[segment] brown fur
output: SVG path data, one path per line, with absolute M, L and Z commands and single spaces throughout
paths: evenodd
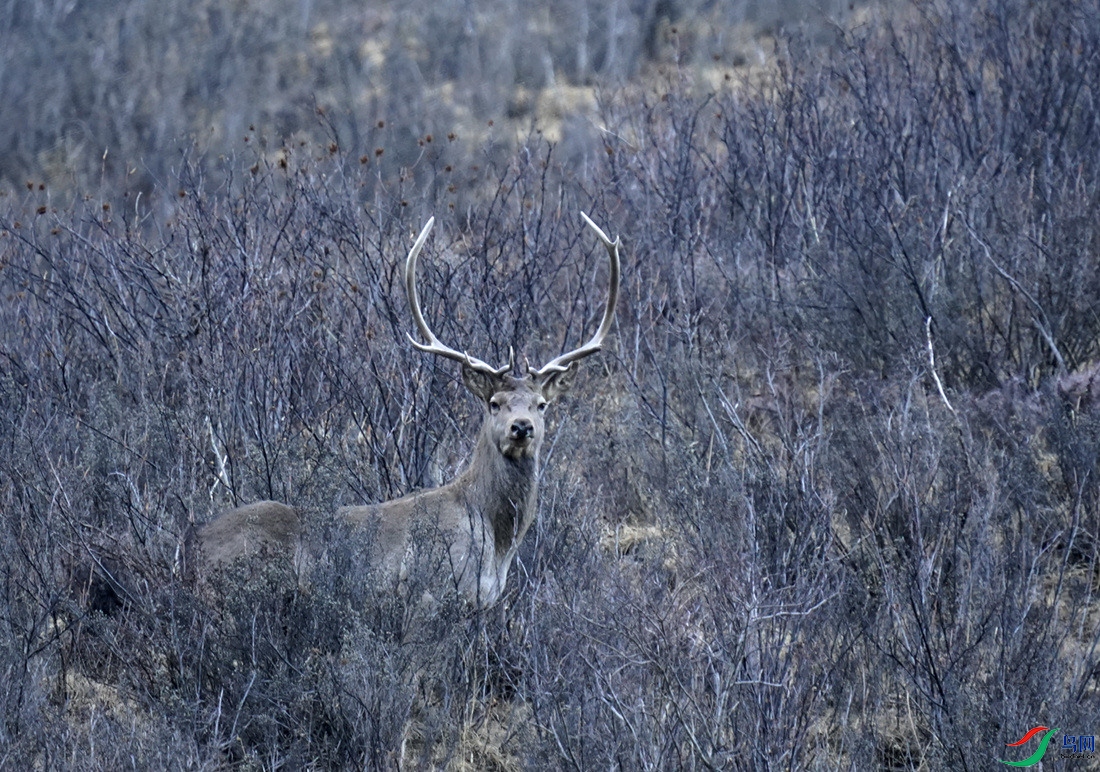
M 416 537 L 423 534 L 438 534 L 458 594 L 477 608 L 495 604 L 503 591 L 511 563 L 537 512 L 538 456 L 545 432 L 543 412 L 550 399 L 566 390 L 572 370 L 538 378 L 490 377 L 464 368 L 464 379 L 471 392 L 484 402 L 485 414 L 473 455 L 465 470 L 449 484 L 380 504 L 346 507 L 338 513 L 351 530 L 352 537 L 372 542 L 371 562 L 381 584 L 408 582 L 411 565 L 425 565 Z M 263 501 L 233 509 L 198 529 L 196 542 L 204 567 L 217 568 L 243 558 L 281 554 L 293 558 L 304 555 L 303 528 L 296 510 L 275 501 Z
M 506 374 L 512 365 L 496 368 L 442 343 L 431 330 L 422 313 L 415 286 L 416 259 L 431 230 L 434 218 L 425 224 L 406 260 L 406 287 L 412 316 L 426 345 L 409 336 L 414 348 L 462 363 L 463 380 L 468 390 L 484 404 L 485 416 L 469 466 L 455 480 L 443 486 L 379 504 L 343 508 L 340 515 L 354 541 L 369 544 L 368 559 L 380 591 L 390 583 L 407 587 L 411 572 L 447 568 L 458 594 L 478 609 L 494 604 L 503 592 L 510 565 L 536 514 L 539 453 L 545 432 L 543 412 L 550 402 L 570 387 L 576 362 L 600 350 L 614 318 L 619 282 L 619 240 L 612 241 L 582 212 L 584 219 L 606 247 L 610 260 L 609 294 L 599 329 L 585 345 L 563 354 L 521 379 Z M 286 505 L 268 501 L 234 509 L 198 529 L 195 540 L 203 567 L 219 567 L 244 557 L 269 556 L 273 553 L 293 556 L 301 574 L 302 526 L 298 513 Z M 427 586 L 438 591 L 434 575 Z
M 274 501 L 261 501 L 233 509 L 200 528 L 198 532 L 198 545 L 206 564 L 221 565 L 229 563 L 243 555 L 253 555 L 272 548 L 281 549 L 298 543 L 301 535 L 301 524 L 297 513 L 293 508 Z

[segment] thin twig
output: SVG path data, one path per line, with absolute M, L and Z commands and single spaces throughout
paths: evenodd
M 931 329 L 932 317 L 928 316 L 925 323 L 927 348 L 930 371 L 939 393 L 944 404 L 953 414 L 957 412 L 949 400 L 946 394 L 942 383 L 936 368 L 932 336 Z

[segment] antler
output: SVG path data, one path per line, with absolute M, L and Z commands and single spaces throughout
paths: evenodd
M 510 355 L 510 362 L 498 368 L 494 368 L 490 365 L 464 352 L 460 352 L 445 345 L 437 338 L 428 325 L 422 313 L 416 287 L 416 265 L 418 254 L 426 241 L 435 221 L 432 216 L 423 227 L 408 255 L 405 274 L 407 294 L 412 314 L 417 327 L 428 343 L 423 345 L 408 333 L 409 340 L 417 350 L 442 356 L 459 362 L 475 371 L 491 376 L 498 377 L 511 370 L 514 364 L 514 355 Z
M 582 210 L 581 215 L 585 221 L 595 232 L 608 251 L 610 261 L 609 292 L 603 318 L 599 328 L 592 338 L 581 347 L 560 355 L 537 370 L 528 366 L 529 373 L 536 379 L 547 375 L 552 372 L 565 372 L 575 362 L 601 350 L 603 342 L 613 323 L 619 287 L 620 264 L 618 251 L 622 241 L 617 237 L 614 242 Z

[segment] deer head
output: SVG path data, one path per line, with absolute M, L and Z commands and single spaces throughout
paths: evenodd
M 465 387 L 484 404 L 485 415 L 472 458 L 459 476 L 442 487 L 409 494 L 393 501 L 341 508 L 341 518 L 353 529 L 369 530 L 369 570 L 363 574 L 377 577 L 376 590 L 403 585 L 418 565 L 433 565 L 449 576 L 456 593 L 477 609 L 493 605 L 503 593 L 509 566 L 536 514 L 538 453 L 545 433 L 544 413 L 549 403 L 569 387 L 578 361 L 601 350 L 614 318 L 619 286 L 619 239 L 613 241 L 582 212 L 582 216 L 606 248 L 610 261 L 610 288 L 600 326 L 587 343 L 519 376 L 513 375 L 514 357 L 498 368 L 443 344 L 430 328 L 422 313 L 416 288 L 416 261 L 435 221 L 426 222 L 407 257 L 405 279 L 411 314 L 424 344 L 409 335 L 415 349 L 459 362 Z M 294 557 L 296 564 L 309 564 L 309 550 L 301 550 L 305 529 L 296 510 L 276 502 L 261 502 L 229 511 L 198 529 L 196 544 L 206 567 L 230 563 L 247 556 L 260 557 L 274 553 Z M 445 591 L 443 576 L 426 577 L 435 589 Z M 434 534 L 427 544 L 423 534 Z M 440 560 L 424 558 L 439 554 Z
M 544 414 L 548 405 L 570 387 L 575 372 L 574 363 L 599 351 L 613 323 L 618 294 L 620 269 L 619 253 L 620 239 L 613 241 L 582 211 L 581 216 L 606 247 L 610 260 L 609 292 L 600 326 L 587 343 L 555 358 L 537 369 L 528 365 L 526 375 L 518 378 L 509 374 L 514 368 L 514 355 L 510 355 L 509 362 L 496 368 L 481 360 L 443 344 L 431 329 L 423 315 L 416 286 L 416 269 L 418 256 L 434 225 L 434 217 L 429 219 L 422 229 L 407 257 L 405 274 L 407 294 L 413 318 L 421 336 L 428 343 L 420 343 L 410 334 L 409 339 L 415 349 L 459 362 L 462 366 L 463 381 L 468 390 L 485 405 L 486 412 L 483 433 L 488 433 L 494 447 L 505 457 L 511 459 L 536 458 L 544 433 Z

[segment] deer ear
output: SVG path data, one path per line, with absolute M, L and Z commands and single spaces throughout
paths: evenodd
M 502 382 L 500 378 L 478 371 L 463 364 L 462 369 L 463 381 L 468 391 L 485 403 L 499 390 Z
M 571 363 L 564 372 L 552 371 L 539 377 L 536 382 L 537 389 L 547 401 L 551 402 L 571 388 L 577 369 Z

